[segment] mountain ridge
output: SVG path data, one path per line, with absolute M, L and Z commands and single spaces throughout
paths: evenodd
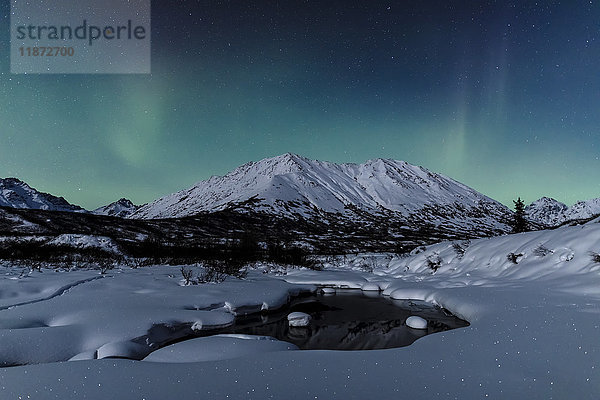
M 314 160 L 292 153 L 246 163 L 222 176 L 213 176 L 192 186 L 143 205 L 136 205 L 124 198 L 91 211 L 69 203 L 63 198 L 40 192 L 17 178 L 0 178 L 0 206 L 19 208 L 90 213 L 134 219 L 176 218 L 227 210 L 251 213 L 256 212 L 293 218 L 318 218 L 337 223 L 349 218 L 356 222 L 377 223 L 387 219 L 414 229 L 424 226 L 445 226 L 449 229 L 476 229 L 480 224 L 486 232 L 509 232 L 508 225 L 512 211 L 500 203 L 451 178 L 403 161 L 381 158 L 370 159 L 362 163 L 337 163 Z M 554 227 L 571 220 L 584 219 L 600 214 L 600 198 L 577 202 L 570 207 L 549 197 L 542 197 L 525 207 L 528 220 L 540 227 Z
M 549 227 L 557 226 L 566 222 L 575 220 L 586 219 L 594 216 L 600 214 L 600 198 L 596 198 L 577 202 L 570 207 L 563 203 L 548 197 L 542 197 L 525 207 L 526 216 L 531 221 Z
M 123 218 L 127 218 L 141 207 L 141 206 L 135 204 L 130 200 L 126 198 L 122 198 L 107 205 L 97 208 L 91 212 L 98 215 L 113 216 Z
M 62 197 L 58 197 L 48 193 L 41 192 L 33 188 L 26 183 L 16 178 L 0 178 L 0 206 L 18 208 L 45 210 L 56 211 L 85 212 L 89 212 L 81 207 L 68 202 Z
M 338 164 L 332 162 L 312 160 L 290 153 L 279 156 L 247 163 L 222 176 L 214 176 L 191 187 L 161 198 L 142 206 L 128 218 L 146 219 L 159 218 L 178 218 L 205 212 L 212 212 L 224 210 L 253 211 L 298 218 L 324 218 L 333 215 L 358 221 L 366 219 L 392 218 L 399 222 L 437 226 L 446 225 L 450 228 L 480 229 L 487 232 L 507 232 L 509 228 L 506 222 L 512 212 L 507 207 L 459 182 L 419 166 L 415 166 L 406 162 L 380 158 L 369 160 L 361 164 L 350 163 Z

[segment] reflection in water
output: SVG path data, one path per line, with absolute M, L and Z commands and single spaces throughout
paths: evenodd
M 375 296 L 359 294 L 355 291 L 340 291 L 335 295 L 317 295 L 297 300 L 282 312 L 274 314 L 237 317 L 235 325 L 224 329 L 220 333 L 238 333 L 270 336 L 293 343 L 302 349 L 355 350 L 379 349 L 408 346 L 420 337 L 433 333 L 468 326 L 467 322 L 459 319 L 441 308 L 422 302 L 403 300 L 391 300 L 379 295 Z M 289 327 L 286 315 L 294 310 L 310 314 L 312 318 L 308 327 Z M 405 322 L 410 315 L 418 315 L 428 321 L 428 328 L 423 331 L 406 327 Z

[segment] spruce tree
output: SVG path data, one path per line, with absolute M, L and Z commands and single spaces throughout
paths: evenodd
M 513 232 L 515 233 L 526 232 L 528 229 L 528 225 L 527 221 L 525 217 L 525 205 L 523 201 L 519 197 L 517 201 L 513 201 L 515 208 L 514 218 L 512 224 Z

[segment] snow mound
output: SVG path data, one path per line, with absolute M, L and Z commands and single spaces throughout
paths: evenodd
M 374 282 L 369 282 L 362 285 L 361 288 L 362 291 L 380 291 L 381 289 L 378 283 Z
M 325 285 L 331 288 L 360 289 L 366 282 L 365 278 L 351 271 L 338 271 L 332 270 L 322 271 L 300 270 L 292 270 L 284 277 L 286 281 L 291 283 L 304 284 Z
M 294 327 L 305 327 L 309 325 L 311 319 L 311 315 L 301 312 L 291 312 L 287 317 L 289 326 Z
M 231 359 L 241 357 L 270 352 L 296 350 L 296 346 L 286 342 L 279 341 L 273 338 L 264 336 L 238 335 L 217 335 L 208 337 L 192 339 L 168 346 L 155 351 L 142 360 L 145 361 L 167 363 L 188 363 Z
M 121 341 L 115 342 L 108 343 L 100 347 L 97 351 L 97 358 L 100 359 L 112 357 L 127 358 L 133 359 L 137 359 L 144 356 L 148 353 L 148 347 L 140 344 L 129 341 Z
M 407 326 L 414 329 L 427 329 L 427 325 L 428 325 L 426 320 L 418 316 L 411 316 L 407 318 L 406 323 Z

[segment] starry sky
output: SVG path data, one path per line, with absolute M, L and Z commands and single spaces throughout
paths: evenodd
M 90 209 L 127 197 L 139 204 L 187 187 L 212 175 L 221 175 L 246 162 L 293 151 L 310 158 L 339 162 L 360 162 L 377 157 L 404 160 L 452 177 L 512 207 L 512 200 L 519 196 L 529 202 L 546 195 L 568 203 L 600 196 L 600 1 L 442 1 L 274 0 L 188 1 L 153 1 L 152 6 L 152 73 L 148 75 L 18 75 L 10 74 L 9 1 L 0 2 L 0 177 L 15 176 L 38 188 Z

